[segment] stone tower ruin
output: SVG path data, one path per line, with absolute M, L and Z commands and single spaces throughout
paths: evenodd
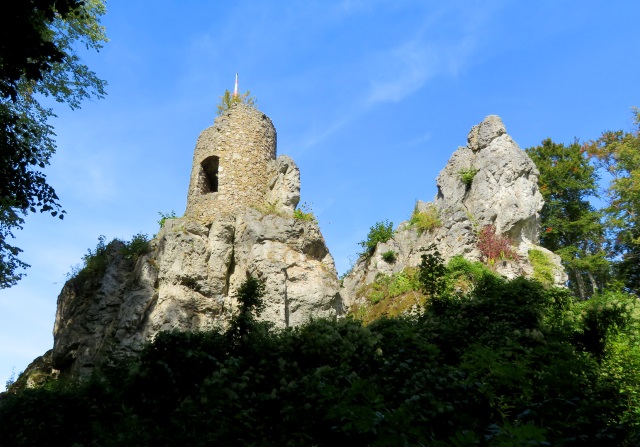
M 270 163 L 276 159 L 276 131 L 272 122 L 266 115 L 255 108 L 238 102 L 214 120 L 214 125 L 206 129 L 200 134 L 195 148 L 185 216 L 205 221 L 211 221 L 222 215 L 232 214 L 241 207 L 258 205 L 264 202 L 270 174 Z

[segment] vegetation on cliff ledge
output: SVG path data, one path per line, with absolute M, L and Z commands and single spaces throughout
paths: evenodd
M 509 282 L 496 276 L 485 267 L 458 260 L 440 269 L 441 278 L 413 275 L 418 285 L 431 280 L 432 295 L 422 286 L 423 293 L 430 296 L 413 316 L 377 319 L 366 325 L 353 317 L 337 321 L 313 320 L 302 326 L 280 330 L 257 320 L 255 310 L 260 308 L 262 287 L 253 279 L 240 288 L 240 310 L 226 332 L 162 332 L 137 358 L 114 362 L 83 383 L 55 381 L 44 386 L 7 395 L 0 402 L 0 437 L 5 445 L 68 445 L 125 446 L 174 445 L 309 446 L 360 445 L 383 446 L 428 445 L 432 446 L 599 445 L 636 446 L 640 441 L 640 342 L 637 298 L 619 293 L 603 294 L 586 301 L 576 301 L 567 289 L 544 288 L 541 284 L 521 278 Z M 439 261 L 434 252 L 425 264 Z

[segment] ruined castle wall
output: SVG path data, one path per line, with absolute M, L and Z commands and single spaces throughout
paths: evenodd
M 243 206 L 260 205 L 264 200 L 269 179 L 269 162 L 276 159 L 276 132 L 272 122 L 267 116 L 255 108 L 242 104 L 236 104 L 217 118 L 213 125 L 202 132 L 197 140 L 194 156 L 185 216 L 207 221 L 211 221 L 219 216 L 233 213 Z

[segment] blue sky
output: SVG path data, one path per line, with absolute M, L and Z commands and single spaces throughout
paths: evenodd
M 46 172 L 68 214 L 63 222 L 44 215 L 29 215 L 24 229 L 13 242 L 24 250 L 22 258 L 32 266 L 18 286 L 0 291 L 0 390 L 15 368 L 16 374 L 51 346 L 57 296 L 67 274 L 99 237 L 128 239 L 139 231 L 152 235 L 158 230 L 158 212 L 184 212 L 194 145 L 200 131 L 212 124 L 219 95 L 233 87 L 235 73 L 239 72 L 241 90 L 251 89 L 259 108 L 273 120 L 278 133 L 278 153 L 292 156 L 301 169 L 302 201 L 311 204 L 340 273 L 348 269 L 371 225 L 387 218 L 396 225 L 409 217 L 416 199 L 431 200 L 435 194 L 435 179 L 456 147 L 466 144 L 468 129 L 489 114 L 501 115 L 509 133 L 522 148 L 538 144 L 547 136 L 558 142 L 593 139 L 607 129 L 632 129 L 631 106 L 640 106 L 640 61 L 637 55 L 637 20 L 640 15 L 640 2 L 629 0 L 448 1 L 406 0 L 245 1 L 223 2 L 187 0 L 109 1 L 103 23 L 111 40 L 100 53 L 86 54 L 84 61 L 109 83 L 105 100 L 86 102 L 79 111 L 57 107 L 56 127 L 58 150 Z

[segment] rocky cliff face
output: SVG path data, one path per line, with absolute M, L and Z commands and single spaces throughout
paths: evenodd
M 566 274 L 561 266 L 559 257 L 538 245 L 539 214 L 544 202 L 537 185 L 539 174 L 535 165 L 506 132 L 504 125 L 498 116 L 489 116 L 481 123 L 473 127 L 469 133 L 467 145 L 456 150 L 436 180 L 438 192 L 432 203 L 417 202 L 416 211 L 431 213 L 439 219 L 439 225 L 431 230 L 421 232 L 408 222 L 401 223 L 389 241 L 379 244 L 370 258 L 362 257 L 357 261 L 352 271 L 344 280 L 343 297 L 348 306 L 357 300 L 357 292 L 363 285 L 370 284 L 379 273 L 390 274 L 402 271 L 406 267 L 420 265 L 422 249 L 434 244 L 446 261 L 459 254 L 470 260 L 480 260 L 484 257 L 478 248 L 478 234 L 485 226 L 493 225 L 497 235 L 510 239 L 517 256 L 513 259 L 502 259 L 495 263 L 496 270 L 505 277 L 512 278 L 522 275 L 526 277 L 534 277 L 534 269 L 529 258 L 530 250 L 539 250 L 553 266 L 552 283 L 561 286 L 566 283 Z M 383 259 L 382 254 L 390 250 L 396 252 L 397 262 L 389 263 Z
M 262 318 L 280 327 L 298 325 L 313 317 L 331 317 L 342 314 L 343 309 L 334 262 L 316 222 L 294 218 L 293 213 L 300 199 L 300 173 L 294 161 L 286 156 L 275 157 L 275 130 L 270 120 L 261 113 L 244 105 L 237 105 L 217 119 L 215 124 L 203 132 L 197 143 L 186 217 L 167 220 L 158 234 L 149 244 L 149 251 L 134 263 L 122 254 L 123 243 L 115 241 L 108 246 L 105 272 L 97 277 L 83 275 L 66 283 L 59 297 L 54 331 L 53 366 L 64 374 L 83 376 L 111 355 L 128 355 L 136 352 L 159 332 L 167 330 L 207 330 L 225 327 L 236 307 L 235 292 L 249 275 L 265 281 L 265 308 Z M 261 164 L 254 178 L 249 179 L 257 159 Z
M 264 319 L 280 327 L 299 325 L 312 317 L 331 317 L 343 313 L 334 263 L 316 223 L 272 214 L 264 214 L 248 207 L 243 213 L 219 219 L 208 225 L 186 218 L 169 219 L 150 245 L 150 252 L 140 257 L 134 266 L 121 253 L 122 244 L 116 241 L 108 246 L 108 264 L 103 276 L 82 282 L 71 280 L 64 287 L 59 297 L 54 333 L 53 367 L 77 377 L 86 374 L 112 354 L 125 355 L 136 352 L 159 332 L 166 330 L 205 330 L 224 327 L 236 307 L 235 291 L 249 275 L 262 279 L 266 288 Z
M 316 222 L 294 218 L 293 213 L 300 199 L 300 173 L 293 160 L 285 156 L 275 157 L 275 131 L 263 114 L 239 108 L 230 110 L 203 134 L 215 134 L 207 148 L 201 137 L 194 159 L 194 172 L 188 201 L 197 212 L 187 213 L 184 218 L 168 219 L 145 253 L 135 260 L 122 254 L 123 243 L 115 241 L 107 246 L 105 269 L 98 274 L 81 276 L 68 281 L 59 296 L 54 331 L 54 348 L 29 374 L 51 373 L 51 367 L 65 375 L 82 377 L 112 356 L 126 356 L 137 352 L 161 330 L 206 330 L 225 327 L 237 305 L 234 297 L 239 287 L 249 275 L 264 280 L 266 309 L 261 317 L 279 327 L 299 325 L 312 317 L 342 316 L 345 308 L 358 300 L 357 292 L 379 274 L 392 274 L 420 264 L 422 248 L 435 244 L 445 259 L 460 255 L 473 261 L 484 257 L 478 248 L 478 232 L 487 225 L 493 225 L 498 235 L 510 238 L 517 257 L 497 261 L 493 267 L 506 277 L 536 275 L 529 256 L 531 250 L 538 250 L 553 266 L 550 282 L 562 286 L 567 279 L 557 256 L 537 245 L 539 216 L 543 201 L 537 187 L 538 172 L 534 164 L 507 134 L 500 118 L 492 115 L 470 130 L 467 146 L 458 148 L 436 180 L 439 192 L 432 203 L 418 202 L 415 210 L 436 216 L 438 224 L 424 232 L 408 222 L 401 223 L 390 240 L 377 246 L 372 256 L 360 258 L 340 289 L 333 261 Z M 255 120 L 253 128 L 264 128 L 266 145 L 253 132 L 248 136 L 240 131 L 233 141 L 250 158 L 260 156 L 250 151 L 263 151 L 267 160 L 259 175 L 264 179 L 261 191 L 254 191 L 255 185 L 242 183 L 243 168 L 226 159 L 236 160 L 235 152 L 217 146 L 217 142 L 230 138 L 243 122 Z M 215 208 L 228 192 L 233 187 L 236 199 L 230 207 Z M 397 260 L 390 264 L 381 255 L 390 250 L 395 252 Z M 242 204 L 243 194 L 252 194 L 250 203 Z M 227 122 L 233 124 L 229 130 L 222 125 Z

